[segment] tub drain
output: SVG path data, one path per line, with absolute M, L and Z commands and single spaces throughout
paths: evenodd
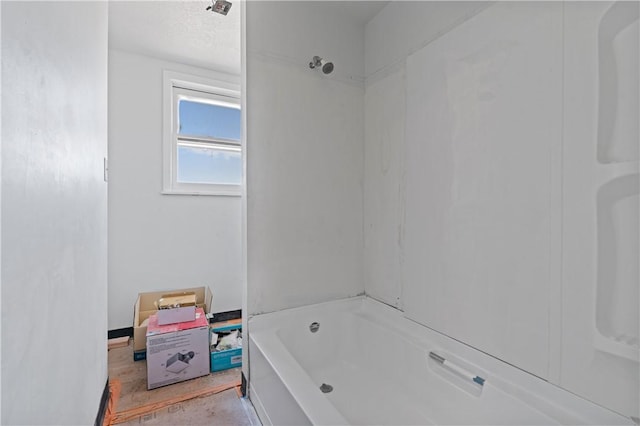
M 323 383 L 320 387 L 320 390 L 324 393 L 328 393 L 332 391 L 333 389 L 333 387 L 331 385 Z

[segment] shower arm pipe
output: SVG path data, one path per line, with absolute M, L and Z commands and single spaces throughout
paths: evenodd
M 463 368 L 458 366 L 450 361 L 439 355 L 434 352 L 430 352 L 429 357 L 444 367 L 445 367 L 454 372 L 460 376 L 469 380 L 481 386 L 483 386 L 485 382 L 485 379 L 468 371 Z
M 246 55 L 265 61 L 276 64 L 285 64 L 297 69 L 304 71 L 310 70 L 308 64 L 300 59 L 268 51 L 248 50 Z M 365 87 L 365 77 L 360 75 L 344 74 L 335 71 L 332 74 L 332 80 L 341 82 L 361 88 Z

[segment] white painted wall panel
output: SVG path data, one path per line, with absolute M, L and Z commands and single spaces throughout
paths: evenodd
M 550 233 L 559 217 L 559 203 L 555 199 L 553 158 L 561 143 L 561 6 L 557 4 L 503 3 L 490 8 L 425 47 L 407 59 L 406 204 L 403 303 L 408 317 L 542 377 L 547 377 L 549 358 L 549 294 L 553 277 L 551 254 L 555 241 Z
M 107 185 L 103 180 L 103 160 L 107 151 L 107 4 L 103 2 L 2 2 L 2 424 L 94 424 L 107 378 Z
M 559 222 L 557 210 L 550 216 L 548 302 L 549 380 L 583 396 L 625 414 L 638 416 L 638 354 L 637 343 L 638 321 L 638 177 L 638 70 L 637 43 L 638 19 L 637 2 L 599 3 L 572 2 L 555 11 L 560 17 L 564 12 L 564 121 L 562 162 L 556 148 L 549 158 L 550 175 L 549 206 L 562 204 L 563 218 Z M 366 97 L 365 216 L 370 226 L 382 213 L 368 211 L 380 199 L 392 197 L 391 186 L 380 185 L 392 177 L 373 167 L 378 158 L 393 158 L 398 153 L 386 153 L 372 139 L 381 138 L 376 120 L 386 101 L 394 103 L 399 93 L 380 90 L 403 65 L 403 58 L 449 30 L 469 16 L 461 3 L 454 3 L 465 16 L 453 16 L 454 4 L 393 2 L 367 25 L 366 49 L 367 91 Z M 388 214 L 373 227 L 365 227 L 365 271 L 367 292 L 389 303 L 402 292 L 404 284 L 375 278 L 396 275 L 395 265 L 387 260 L 394 256 L 395 245 L 385 244 L 386 252 L 378 252 L 378 263 L 369 261 L 378 248 L 374 243 L 387 240 L 394 226 L 403 227 L 403 222 L 381 224 L 395 219 Z M 475 115 L 457 114 L 458 123 Z M 495 84 L 508 81 L 496 75 Z M 403 262 L 403 247 L 401 243 L 399 262 Z M 457 310 L 451 316 L 468 314 Z M 428 80 L 433 77 L 426 73 L 422 79 Z M 423 157 L 415 159 L 415 164 L 422 163 Z M 560 235 L 563 240 L 562 251 L 559 245 Z M 445 90 L 453 90 L 453 81 Z M 398 280 L 408 279 L 400 273 Z M 393 148 L 401 151 L 402 143 Z M 422 25 L 431 19 L 433 25 Z
M 302 1 L 298 2 L 247 2 L 247 172 L 248 310 L 250 315 L 356 295 L 363 292 L 362 267 L 363 263 L 362 196 L 364 120 L 363 107 L 364 90 L 360 79 L 350 79 L 354 72 L 361 77 L 364 40 L 364 33 L 342 14 L 339 3 Z M 335 68 L 333 75 L 325 76 L 318 70 L 308 69 L 308 63 L 315 54 L 334 60 Z
M 365 25 L 365 72 L 366 76 L 365 117 L 364 246 L 364 261 L 365 291 L 373 297 L 402 309 L 402 297 L 403 279 L 401 268 L 404 246 L 405 184 L 406 166 L 404 162 L 406 95 L 405 63 L 408 56 L 490 6 L 490 2 L 430 2 L 396 1 L 389 4 Z
M 248 293 L 249 313 L 266 312 L 352 296 L 363 292 L 362 271 L 362 143 L 363 136 L 362 89 L 322 78 L 310 70 L 291 69 L 287 65 L 263 61 L 250 57 L 248 69 L 248 158 Z
M 405 102 L 405 73 L 403 67 L 390 75 L 367 86 L 365 97 L 365 146 L 364 165 L 365 171 L 364 200 L 364 276 L 365 292 L 370 296 L 396 307 L 401 307 L 401 295 L 402 287 L 401 264 L 404 235 L 404 184 Z
M 112 49 L 109 55 L 109 330 L 132 326 L 133 306 L 139 292 L 173 289 L 207 285 L 213 290 L 213 312 L 241 309 L 242 301 L 241 262 L 241 197 L 162 195 L 162 72 L 168 70 L 239 83 L 238 77 Z

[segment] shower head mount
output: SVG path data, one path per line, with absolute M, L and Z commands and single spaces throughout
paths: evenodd
M 309 64 L 309 68 L 314 69 L 318 68 L 321 69 L 324 74 L 329 74 L 333 71 L 334 67 L 333 63 L 322 58 L 318 56 L 314 56 Z

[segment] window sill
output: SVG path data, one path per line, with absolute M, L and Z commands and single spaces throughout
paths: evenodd
M 242 197 L 242 192 L 240 189 L 236 190 L 213 190 L 209 191 L 195 190 L 178 190 L 174 189 L 172 190 L 162 190 L 161 193 L 163 195 L 177 195 L 200 196 L 214 196 L 237 197 Z

